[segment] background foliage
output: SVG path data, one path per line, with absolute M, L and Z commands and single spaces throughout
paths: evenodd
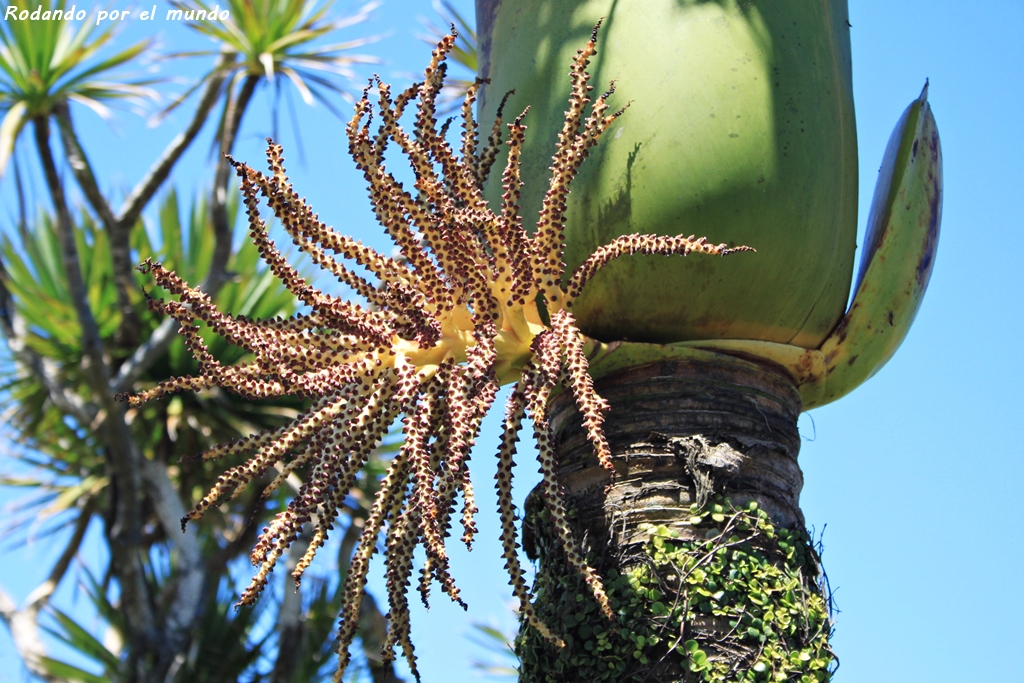
M 0 243 L 0 304 L 8 353 L 2 397 L 13 449 L 2 482 L 37 494 L 19 502 L 6 530 L 9 545 L 51 536 L 62 540 L 56 564 L 31 579 L 45 578 L 20 604 L 3 592 L 0 609 L 27 672 L 46 680 L 310 681 L 331 672 L 334 624 L 338 610 L 338 573 L 345 573 L 350 548 L 391 446 L 382 444 L 348 501 L 335 572 L 319 574 L 305 593 L 284 592 L 252 609 L 233 611 L 235 579 L 260 521 L 280 507 L 284 494 L 263 500 L 258 489 L 246 491 L 218 510 L 208 524 L 182 535 L 176 520 L 215 479 L 215 470 L 192 456 L 221 441 L 280 425 L 301 407 L 295 399 L 251 403 L 222 392 L 182 395 L 127 411 L 112 394 L 198 370 L 169 322 L 148 311 L 144 279 L 131 268 L 142 258 L 155 257 L 206 289 L 227 311 L 260 319 L 293 313 L 297 303 L 261 263 L 255 245 L 234 238 L 238 202 L 223 155 L 231 153 L 249 106 L 261 107 L 276 122 L 285 79 L 306 104 L 344 98 L 354 86 L 352 65 L 376 60 L 351 52 L 372 38 L 324 44 L 323 40 L 368 19 L 372 4 L 345 18 L 333 18 L 332 2 L 284 1 L 227 4 L 233 17 L 214 30 L 199 23 L 185 26 L 213 39 L 213 47 L 163 58 L 199 57 L 209 69 L 157 115 L 188 112 L 185 126 L 127 192 L 112 190 L 90 162 L 91 140 L 78 136 L 73 117 L 82 103 L 105 118 L 118 100 L 157 100 L 159 93 L 145 86 L 165 79 L 125 77 L 124 70 L 159 57 L 150 38 L 107 56 L 114 28 L 92 29 L 101 22 L 95 12 L 86 22 L 10 21 L 0 26 L 0 104 L 3 108 L 0 160 L 10 160 L 18 206 Z M 190 201 L 179 201 L 172 169 L 210 120 L 215 121 L 207 176 Z M 367 659 L 361 673 L 378 681 L 400 680 L 377 660 L 384 617 L 367 596 L 359 624 Z M 91 610 L 90 619 L 51 600 L 59 585 L 74 585 Z M 107 556 L 94 564 L 74 562 L 91 529 L 90 543 L 106 544 Z M 209 349 L 223 364 L 238 362 L 242 352 L 213 337 Z M 271 100 L 257 99 L 260 88 L 274 87 Z M 42 11 L 66 9 L 61 1 L 41 5 Z

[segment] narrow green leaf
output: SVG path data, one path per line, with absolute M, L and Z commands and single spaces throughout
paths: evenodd
M 109 679 L 88 672 L 65 662 L 44 656 L 40 658 L 40 664 L 46 672 L 53 676 L 58 680 L 65 681 L 69 683 L 108 683 Z

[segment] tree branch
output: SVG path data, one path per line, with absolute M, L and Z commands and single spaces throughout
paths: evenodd
M 66 102 L 60 102 L 55 105 L 53 112 L 57 121 L 65 156 L 74 175 L 86 198 L 104 225 L 108 228 L 117 222 L 113 212 L 99 188 L 92 168 L 77 138 L 71 117 L 70 110 Z M 111 244 L 112 248 L 117 245 Z
M 117 334 L 119 342 L 129 346 L 137 342 L 141 331 L 141 323 L 132 304 L 130 293 L 135 287 L 130 251 L 130 226 L 116 220 L 111 209 L 99 188 L 91 166 L 77 138 L 74 128 L 69 107 L 65 101 L 54 106 L 54 114 L 57 121 L 66 159 L 88 202 L 96 212 L 108 233 L 117 303 L 122 319 Z
M 148 340 L 137 348 L 130 358 L 121 365 L 116 376 L 111 382 L 110 389 L 112 394 L 128 391 L 148 368 L 165 353 L 174 339 L 179 327 L 177 321 L 171 318 L 165 318 L 153 332 Z
M 195 114 L 186 129 L 174 138 L 146 175 L 136 186 L 127 198 L 117 214 L 117 221 L 124 225 L 133 226 L 148 202 L 168 177 L 174 165 L 193 141 L 208 118 L 211 110 L 219 97 L 225 76 L 224 67 L 235 58 L 230 52 L 221 55 L 200 98 Z
M 301 645 L 304 628 L 302 616 L 302 602 L 301 593 L 289 585 L 288 576 L 294 571 L 304 552 L 300 544 L 293 544 L 289 550 L 286 559 L 286 574 L 275 629 L 278 635 L 277 655 L 268 683 L 287 683 L 293 679 L 302 654 Z
M 80 327 L 84 369 L 96 392 L 103 418 L 97 429 L 118 495 L 113 525 L 109 528 L 112 562 L 121 584 L 124 609 L 133 635 L 139 642 L 133 651 L 139 653 L 159 648 L 158 628 L 150 602 L 143 560 L 141 527 L 143 516 L 138 492 L 143 487 L 138 464 L 143 459 L 125 422 L 123 408 L 106 389 L 111 383 L 102 340 L 95 318 L 90 308 L 80 262 L 75 231 L 50 146 L 49 120 L 44 116 L 36 116 L 33 121 L 37 149 L 57 218 L 59 244 L 70 297 Z M 148 665 L 141 661 L 133 662 L 143 676 Z
M 40 636 L 36 612 L 31 610 L 19 610 L 10 596 L 0 589 L 0 617 L 8 627 L 15 647 L 29 672 L 33 675 L 49 683 L 60 683 L 60 679 L 49 674 L 42 665 L 42 659 L 47 656 L 47 652 Z
M 227 212 L 227 193 L 232 170 L 225 156 L 231 153 L 242 119 L 260 78 L 258 75 L 251 74 L 246 76 L 236 98 L 228 101 L 220 145 L 220 156 L 215 175 L 211 205 L 211 215 L 215 237 L 215 245 L 210 268 L 202 288 L 209 296 L 214 297 L 226 279 L 226 267 L 231 253 L 232 231 Z
M 181 652 L 202 615 L 203 593 L 206 586 L 206 573 L 201 550 L 196 533 L 181 533 L 180 521 L 187 513 L 168 477 L 165 466 L 155 461 L 144 458 L 141 462 L 142 474 L 157 516 L 168 537 L 178 554 L 177 565 L 179 572 L 176 582 L 174 599 L 170 601 L 160 651 L 161 661 L 156 669 L 163 672 L 171 666 L 174 656 Z
M 83 540 L 94 510 L 94 500 L 90 498 L 83 504 L 72 535 L 46 580 L 34 589 L 25 600 L 25 607 L 18 609 L 11 598 L 0 590 L 0 616 L 7 625 L 19 655 L 30 673 L 46 681 L 56 682 L 60 680 L 49 673 L 42 664 L 42 659 L 48 655 L 40 636 L 38 615 L 54 592 L 66 573 Z
M 201 97 L 195 114 L 188 127 L 171 142 L 160 159 L 132 192 L 119 212 L 117 222 L 130 229 L 149 200 L 168 176 L 173 166 L 197 135 L 219 97 L 225 77 L 223 67 L 235 58 L 230 54 L 224 54 L 219 59 L 211 77 Z M 166 352 L 172 342 L 179 327 L 176 321 L 168 318 L 161 323 L 146 342 L 139 346 L 130 358 L 120 366 L 117 376 L 110 385 L 111 393 L 115 394 L 129 390 L 147 369 Z M 223 280 L 223 272 L 230 254 L 231 231 L 228 225 L 226 254 L 222 254 L 220 232 L 211 268 L 204 290 L 213 296 Z M 233 117 L 235 132 L 231 133 L 229 143 L 233 144 L 235 133 L 240 120 L 240 115 Z M 222 159 L 218 164 L 218 171 L 226 163 Z M 223 138 L 220 147 L 223 148 Z
M 222 54 L 204 89 L 194 114 L 186 129 L 174 138 L 126 200 L 119 213 L 115 216 L 99 187 L 90 163 L 78 140 L 67 103 L 59 103 L 54 109 L 64 149 L 73 174 L 87 199 L 108 232 L 118 304 L 123 322 L 118 331 L 118 339 L 130 346 L 138 342 L 141 325 L 132 303 L 130 294 L 135 288 L 135 283 L 130 248 L 131 231 L 148 202 L 167 179 L 173 167 L 197 136 L 207 119 L 220 94 L 225 76 L 222 68 L 234 58 L 229 54 Z M 162 345 L 160 351 L 166 350 L 166 345 Z
M 32 373 L 45 389 L 50 399 L 58 409 L 74 418 L 82 426 L 89 426 L 95 419 L 100 410 L 94 405 L 86 402 L 62 383 L 55 363 L 33 351 L 26 343 L 27 326 L 5 284 L 8 275 L 0 258 L 0 329 L 16 362 Z
M 86 498 L 75 524 L 72 535 L 46 580 L 34 589 L 26 599 L 26 609 L 37 612 L 42 609 L 62 581 L 84 538 L 90 524 L 95 506 L 93 498 Z
M 107 369 L 102 339 L 94 316 L 90 308 L 80 262 L 74 226 L 67 204 L 62 183 L 58 175 L 49 140 L 50 133 L 48 118 L 40 116 L 33 119 L 37 147 L 57 219 L 59 244 L 67 281 L 69 295 L 82 333 L 82 343 L 83 361 L 88 364 L 87 372 L 96 380 L 103 379 Z M 99 386 L 106 386 L 108 382 L 104 381 Z

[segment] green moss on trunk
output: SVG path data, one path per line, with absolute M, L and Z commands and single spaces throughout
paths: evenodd
M 754 501 L 740 511 L 718 496 L 703 509 L 691 507 L 690 539 L 663 525 L 644 528 L 651 538 L 624 571 L 605 569 L 605 584 L 618 618 L 612 623 L 602 616 L 585 583 L 555 557 L 542 553 L 542 564 L 535 587 L 538 614 L 566 641 L 566 648 L 557 649 L 533 629 L 525 626 L 516 642 L 522 662 L 520 683 L 562 683 L 574 681 L 679 681 L 709 683 L 744 681 L 819 683 L 829 680 L 829 667 L 835 660 L 828 643 L 831 627 L 828 605 L 824 598 L 818 556 L 804 530 L 777 529 Z M 537 534 L 543 537 L 546 524 L 542 512 L 530 520 Z
M 604 578 L 616 617 L 610 621 L 600 613 L 592 592 L 568 565 L 550 527 L 540 494 L 528 497 L 523 532 L 524 551 L 539 562 L 534 603 L 542 621 L 568 644 L 560 650 L 527 628 L 520 634 L 521 683 L 623 682 L 670 683 L 730 683 L 742 681 L 821 683 L 828 681 L 834 659 L 828 646 L 831 624 L 817 556 L 806 533 L 798 496 L 804 480 L 798 464 L 800 399 L 791 377 L 779 367 L 716 354 L 631 367 L 595 379 L 595 389 L 611 404 L 604 425 L 617 475 L 611 480 L 594 457 L 569 391 L 551 401 L 552 439 L 558 454 L 558 478 L 573 518 L 574 533 L 588 551 L 590 562 Z

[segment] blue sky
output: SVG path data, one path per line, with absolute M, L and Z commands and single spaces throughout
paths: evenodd
M 902 683 L 909 681 L 1013 680 L 1019 666 L 1009 660 L 1022 638 L 1024 539 L 1014 512 L 1016 484 L 1024 475 L 1024 447 L 1021 440 L 1024 331 L 1022 196 L 1024 48 L 1024 2 L 1007 0 L 970 4 L 940 0 L 852 0 L 850 10 L 861 173 L 861 224 L 866 216 L 875 178 L 893 124 L 929 78 L 929 96 L 942 138 L 946 190 L 940 247 L 929 291 L 907 340 L 884 370 L 848 397 L 802 416 L 804 487 L 802 502 L 808 524 L 824 535 L 824 562 L 840 608 L 834 646 L 842 662 L 836 682 Z M 456 553 L 452 567 L 471 607 L 468 615 L 438 599 L 431 612 L 412 615 L 424 681 L 473 680 L 469 620 L 513 628 L 506 605 L 510 596 L 500 557 L 487 459 L 497 443 L 497 419 L 491 420 L 478 440 L 476 463 L 482 520 L 480 539 L 473 554 Z M 289 153 L 289 175 L 325 221 L 383 247 L 372 221 L 361 181 L 347 160 L 342 126 L 322 107 L 309 110 L 298 104 L 304 154 Z M 131 186 L 184 120 L 184 112 L 154 130 L 127 112 L 111 127 L 81 110 L 76 119 L 108 190 Z M 429 47 L 418 41 L 419 17 L 433 16 L 425 0 L 386 0 L 369 30 L 388 34 L 364 50 L 385 60 L 375 67 L 387 81 L 404 82 L 426 62 Z M 6 557 L 0 565 L 0 585 L 22 598 L 52 561 L 42 543 Z M 177 186 L 188 193 L 212 176 L 205 146 L 196 145 L 177 172 Z M 261 160 L 269 123 L 255 111 L 244 125 L 236 158 Z M 159 32 L 166 49 L 179 49 L 189 38 L 179 25 L 125 22 L 123 40 Z M 0 634 L 0 682 L 21 680 L 6 632 Z M 518 495 L 526 496 L 534 468 L 525 455 L 520 459 Z M 13 210 L 10 181 L 0 181 L 4 222 Z M 280 135 L 286 151 L 299 149 L 288 122 Z M 455 5 L 471 16 L 473 3 L 461 0 Z

